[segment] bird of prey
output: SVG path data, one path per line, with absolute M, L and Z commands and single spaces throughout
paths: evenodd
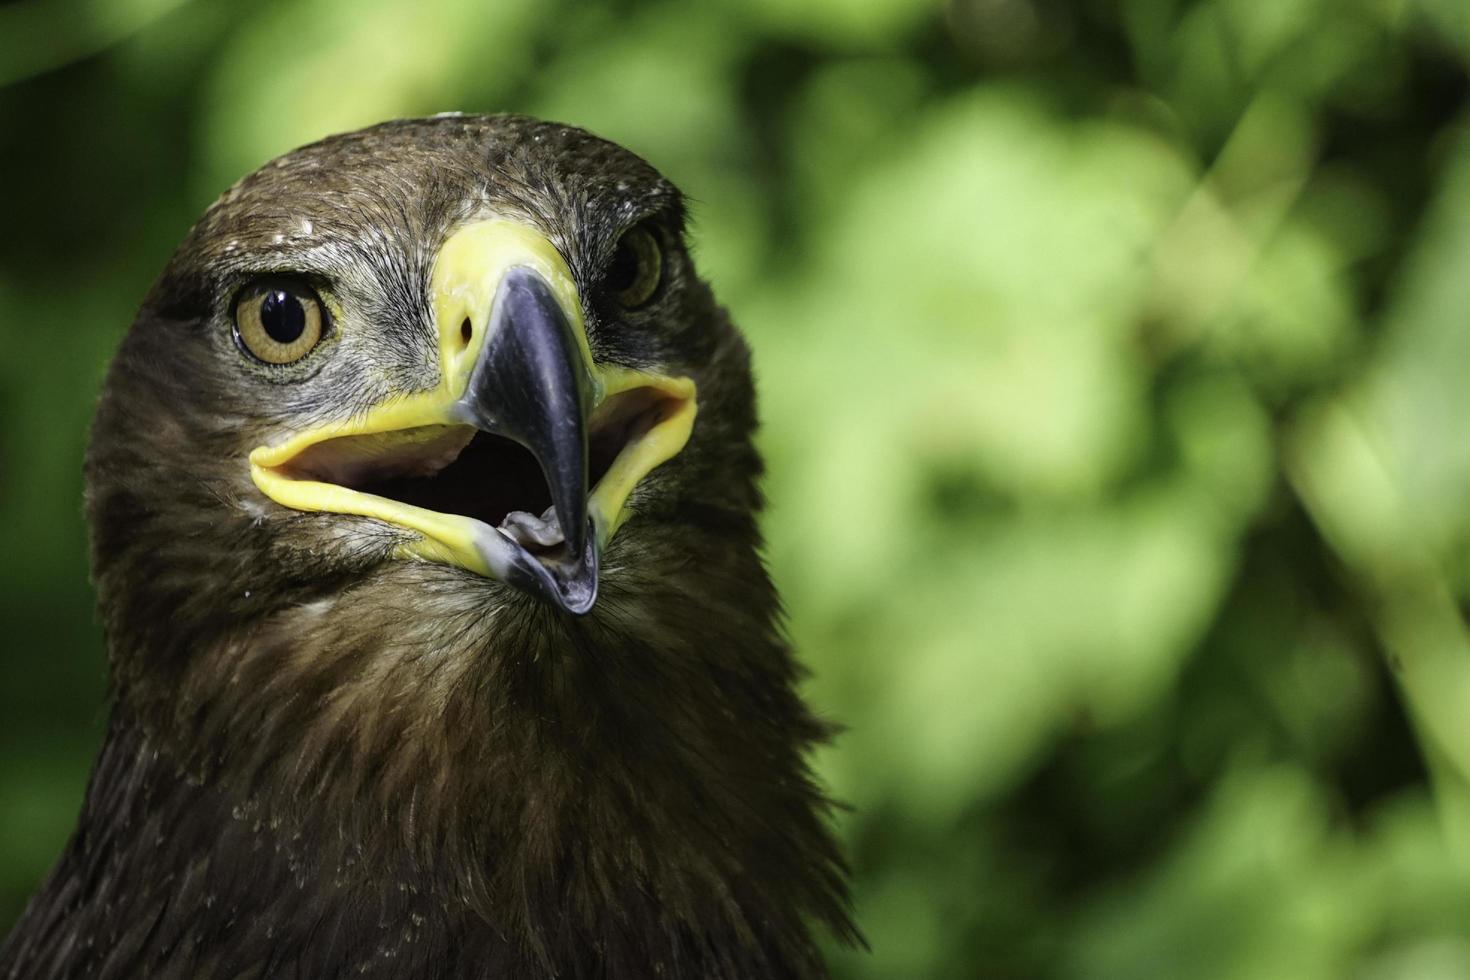
M 215 978 L 812 978 L 826 975 L 815 934 L 860 942 L 849 917 L 845 866 L 806 756 L 830 731 L 804 704 L 760 550 L 755 410 L 747 346 L 690 262 L 681 193 L 635 154 L 577 129 L 516 116 L 448 116 L 389 123 L 303 147 L 243 178 L 204 213 L 149 292 L 106 377 L 84 466 L 91 555 L 111 679 L 109 722 L 73 838 L 0 952 L 0 976 L 12 978 Z

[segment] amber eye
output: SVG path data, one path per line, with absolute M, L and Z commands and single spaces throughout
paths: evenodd
M 644 305 L 655 295 L 661 282 L 663 269 L 663 255 L 657 239 L 651 231 L 643 226 L 637 226 L 627 232 L 618 243 L 604 278 L 605 286 L 622 307 L 632 309 Z
M 303 284 L 286 280 L 272 279 L 250 284 L 237 296 L 234 311 L 236 341 L 245 351 L 261 361 L 272 364 L 288 364 L 300 359 L 316 346 L 323 334 L 325 315 L 320 301 L 315 292 Z

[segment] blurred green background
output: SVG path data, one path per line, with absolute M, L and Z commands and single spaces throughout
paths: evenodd
M 235 178 L 302 142 L 390 117 L 456 109 L 525 111 L 585 126 L 644 154 L 693 197 L 698 261 L 754 342 L 770 464 L 769 552 L 818 709 L 851 728 L 818 764 L 851 811 L 842 817 L 871 954 L 833 951 L 840 978 L 1448 978 L 1470 973 L 1470 652 L 1461 612 L 1470 589 L 1470 93 L 1470 7 L 1461 0 L 777 0 L 635 3 L 337 0 L 13 0 L 0 6 L 0 520 L 0 927 L 11 920 L 68 835 L 104 718 L 102 659 L 85 564 L 79 473 L 86 427 L 105 364 L 143 293 L 197 213 Z

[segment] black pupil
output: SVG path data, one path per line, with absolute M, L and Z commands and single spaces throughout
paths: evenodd
M 260 307 L 260 323 L 271 339 L 281 344 L 290 344 L 297 340 L 304 331 L 306 323 L 306 312 L 299 298 L 284 289 L 272 289 L 265 294 Z
M 616 292 L 626 291 L 636 283 L 639 273 L 639 264 L 637 251 L 625 238 L 617 245 L 606 275 L 607 287 Z

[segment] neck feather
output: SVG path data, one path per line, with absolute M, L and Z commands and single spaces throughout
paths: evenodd
M 571 621 L 533 603 L 501 604 L 495 617 L 432 568 L 407 566 L 393 577 L 292 607 L 221 638 L 205 656 L 192 656 L 169 689 L 122 689 L 76 838 L 1 958 L 15 976 L 196 975 L 207 964 L 247 972 L 264 963 L 310 976 L 815 977 L 824 975 L 808 928 L 815 920 L 851 939 L 841 861 L 827 825 L 828 803 L 809 777 L 805 753 L 828 733 L 796 697 L 794 664 L 772 624 L 773 601 L 714 611 L 674 583 L 608 589 L 595 616 Z M 75 960 L 63 971 L 38 968 L 62 948 Z

